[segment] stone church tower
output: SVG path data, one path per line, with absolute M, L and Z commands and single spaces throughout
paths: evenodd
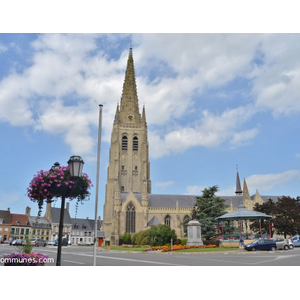
M 132 48 L 130 48 L 122 93 L 120 107 L 117 104 L 117 107 L 111 137 L 111 145 L 109 157 L 109 162 L 104 210 L 104 229 L 106 233 L 106 238 L 110 239 L 113 244 L 117 242 L 119 235 L 125 233 L 120 231 L 120 222 L 124 221 L 122 217 L 121 193 L 137 193 L 142 194 L 142 215 L 146 215 L 148 203 L 148 196 L 151 192 L 150 169 L 146 116 L 144 106 L 141 116 L 139 108 L 134 67 Z M 135 232 L 135 228 L 130 228 L 131 224 L 127 224 L 126 232 Z M 137 219 L 136 206 L 131 206 Z
M 133 234 L 148 229 L 153 225 L 165 224 L 174 229 L 178 238 L 185 238 L 186 234 L 183 227 L 183 222 L 189 220 L 197 195 L 175 195 L 151 194 L 150 166 L 149 157 L 148 133 L 146 119 L 145 107 L 144 106 L 140 115 L 133 59 L 132 49 L 130 47 L 120 105 L 117 105 L 111 136 L 111 144 L 109 156 L 109 164 L 108 168 L 103 223 L 103 229 L 105 232 L 105 240 L 110 242 L 111 245 L 118 245 L 120 236 L 127 232 Z M 244 181 L 244 188 L 242 191 L 238 172 L 237 174 L 236 185 L 236 195 L 230 196 L 218 196 L 224 199 L 229 211 L 236 209 L 242 202 L 249 209 L 253 209 L 255 202 L 262 203 L 271 196 L 260 196 L 257 191 L 256 196 L 250 196 L 248 190 L 245 180 Z

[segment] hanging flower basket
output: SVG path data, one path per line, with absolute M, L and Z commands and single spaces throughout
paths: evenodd
M 56 184 L 52 184 L 50 188 L 49 187 L 50 193 L 53 195 L 51 196 L 57 197 L 61 197 L 59 196 L 64 195 L 66 194 L 68 190 L 68 186 L 64 185 L 66 186 L 60 185 L 62 186 L 57 186 Z
M 71 177 L 69 167 L 63 165 L 63 167 L 56 169 L 48 171 L 41 170 L 35 175 L 31 181 L 27 190 L 27 194 L 30 199 L 35 202 L 38 202 L 39 210 L 39 216 L 41 213 L 44 202 L 51 202 L 55 200 L 54 198 L 65 196 L 71 200 L 76 198 L 78 201 L 89 200 L 90 192 L 91 187 L 93 186 L 91 181 L 86 173 L 83 173 L 82 176 L 75 179 Z

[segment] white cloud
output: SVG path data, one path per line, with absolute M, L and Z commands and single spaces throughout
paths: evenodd
M 216 196 L 231 196 L 235 195 L 236 187 L 234 186 L 232 186 L 228 188 L 220 191 L 216 193 Z
M 3 52 L 7 51 L 8 48 L 4 45 L 0 44 L 0 54 Z
M 232 146 L 240 146 L 256 136 L 257 132 L 257 129 L 245 130 L 238 131 L 252 116 L 254 112 L 251 107 L 240 107 L 235 109 L 229 109 L 225 111 L 220 115 L 214 114 L 206 110 L 203 113 L 202 118 L 193 126 L 182 127 L 167 133 L 164 138 L 160 136 L 156 133 L 152 133 L 149 138 L 151 143 L 151 147 L 155 146 L 151 150 L 151 157 L 160 157 L 172 153 L 181 153 L 194 146 L 215 147 L 228 140 Z
M 276 114 L 286 114 L 300 111 L 300 102 L 298 98 L 298 87 L 300 83 L 300 63 L 298 59 L 299 47 L 296 41 L 299 35 L 229 34 L 138 34 L 133 37 L 137 45 L 134 49 L 134 56 L 140 107 L 145 103 L 148 124 L 157 126 L 149 134 L 151 157 L 159 157 L 173 153 L 183 152 L 194 146 L 215 147 L 226 142 L 232 147 L 243 146 L 256 137 L 258 133 L 256 126 L 247 124 L 259 110 L 269 110 Z M 65 142 L 74 150 L 90 153 L 93 146 L 91 128 L 98 126 L 98 104 L 103 104 L 103 141 L 109 141 L 112 123 L 117 103 L 121 95 L 128 50 L 124 50 L 119 59 L 111 59 L 97 43 L 98 34 L 47 34 L 39 36 L 32 44 L 33 53 L 31 65 L 21 73 L 12 73 L 0 81 L 0 120 L 8 122 L 15 126 L 29 126 L 55 134 L 62 134 Z M 249 103 L 243 107 L 241 103 L 223 110 L 204 110 L 197 119 L 186 120 L 191 112 L 196 112 L 202 104 L 195 102 L 195 97 L 201 95 L 206 89 L 213 89 L 216 93 L 216 108 L 219 101 L 227 101 L 227 92 L 217 90 L 238 78 L 253 80 L 253 94 L 256 98 L 255 105 Z M 118 37 L 112 36 L 114 44 L 118 43 Z
M 94 145 L 94 140 L 91 138 L 89 130 L 89 113 L 85 113 L 80 110 L 80 105 L 78 108 L 70 107 L 63 107 L 62 103 L 58 101 L 50 103 L 52 105 L 45 109 L 39 119 L 35 127 L 38 130 L 43 130 L 49 132 L 53 134 L 62 134 L 64 137 L 65 143 L 71 147 L 73 153 L 84 154 L 88 154 L 92 152 L 92 148 Z M 96 119 L 96 112 L 94 116 Z
M 195 185 L 192 186 L 187 186 L 186 191 L 187 189 L 187 193 L 185 194 L 192 195 L 202 195 L 202 191 L 206 188 L 201 186 Z
M 254 138 L 258 133 L 258 129 L 257 128 L 253 128 L 255 129 L 247 130 L 243 131 L 234 133 L 232 138 L 230 142 L 235 147 L 247 144 L 249 141 L 250 140 Z
M 277 186 L 279 186 L 292 180 L 296 178 L 300 178 L 300 171 L 298 170 L 290 170 L 282 173 L 272 174 L 258 174 L 252 175 L 246 178 L 246 180 L 249 192 L 254 191 L 258 188 L 258 191 L 263 190 L 267 191 L 272 189 Z
M 268 35 L 265 35 L 261 45 L 261 49 L 264 54 L 264 65 L 261 67 L 261 71 L 254 81 L 253 93 L 256 97 L 256 105 L 258 109 L 272 111 L 275 116 L 292 114 L 293 113 L 300 113 L 299 89 L 300 81 L 300 62 L 299 58 L 300 46 L 298 42 L 299 38 L 299 34 L 272 34 Z

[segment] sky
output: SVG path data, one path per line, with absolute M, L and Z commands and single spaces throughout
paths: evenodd
M 257 191 L 262 195 L 299 197 L 300 165 L 300 148 L 299 133 L 300 101 L 299 97 L 300 77 L 300 34 L 202 33 L 132 33 L 113 34 L 55 33 L 38 34 L 0 33 L 0 102 L 1 162 L 0 209 L 5 210 L 9 207 L 12 213 L 25 213 L 26 206 L 31 206 L 31 215 L 37 215 L 38 207 L 26 197 L 26 189 L 34 174 L 41 170 L 48 170 L 56 161 L 65 166 L 70 156 L 79 154 L 85 162 L 83 169 L 94 183 L 90 199 L 78 207 L 77 218 L 94 218 L 95 210 L 96 167 L 99 118 L 99 104 L 103 104 L 98 214 L 102 219 L 112 125 L 117 105 L 121 97 L 129 48 L 132 43 L 140 112 L 145 104 L 148 131 L 150 162 L 150 172 L 153 194 L 182 194 L 201 195 L 203 189 L 215 185 L 219 187 L 219 195 L 234 195 L 237 166 L 242 183 L 245 177 L 251 195 Z M 69 203 L 71 216 L 75 218 L 75 201 Z M 52 205 L 60 208 L 60 200 Z

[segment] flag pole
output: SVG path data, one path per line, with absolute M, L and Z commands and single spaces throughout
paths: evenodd
M 98 208 L 98 199 L 99 183 L 99 179 L 100 159 L 100 151 L 101 141 L 102 121 L 102 109 L 103 105 L 101 104 L 98 106 L 100 107 L 99 114 L 99 120 L 98 137 L 98 141 L 97 160 L 97 166 L 96 185 L 96 189 L 95 208 L 95 219 L 94 236 L 94 240 L 93 259 L 93 266 L 96 266 L 96 258 L 97 238 L 97 228 Z

